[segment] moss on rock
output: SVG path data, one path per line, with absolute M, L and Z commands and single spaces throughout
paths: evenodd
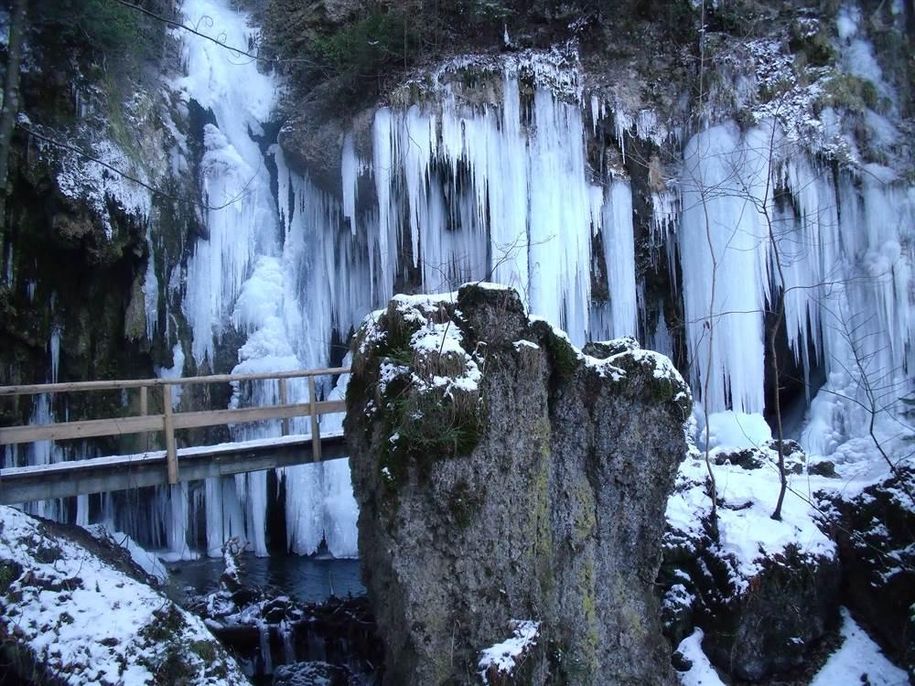
M 627 369 L 581 354 L 562 333 L 541 320 L 529 320 L 515 291 L 477 283 L 446 297 L 397 296 L 385 311 L 368 318 L 357 336 L 345 425 L 349 442 L 354 490 L 359 506 L 360 551 L 365 561 L 366 581 L 387 646 L 386 683 L 471 683 L 476 670 L 478 651 L 501 640 L 510 618 L 543 622 L 543 649 L 524 670 L 534 684 L 542 684 L 548 673 L 560 683 L 669 683 L 670 672 L 658 622 L 652 618 L 653 587 L 644 581 L 656 577 L 664 506 L 677 464 L 685 449 L 679 393 L 689 392 L 669 363 L 631 342 L 613 350 Z M 619 635 L 626 636 L 624 650 L 616 650 Z M 609 592 L 606 581 L 613 578 L 617 592 Z

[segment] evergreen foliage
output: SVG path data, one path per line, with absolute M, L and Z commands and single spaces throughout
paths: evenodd
M 145 59 L 151 56 L 164 27 L 135 10 L 111 0 L 35 0 L 29 12 L 31 24 L 37 29 L 55 37 L 54 44 L 63 47 L 81 47 L 109 59 Z M 138 5 L 144 6 L 151 4 L 140 1 Z M 160 7 L 151 7 L 158 11 Z

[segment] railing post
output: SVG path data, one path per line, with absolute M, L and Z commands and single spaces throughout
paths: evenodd
M 141 386 L 139 389 L 139 397 L 140 413 L 143 417 L 148 415 L 148 386 Z M 150 444 L 150 437 L 148 433 L 144 435 L 145 450 L 149 450 Z
M 308 379 L 311 422 L 311 432 L 313 452 L 313 462 L 321 462 L 321 449 L 320 432 L 316 405 L 317 401 L 315 380 L 313 376 L 309 376 Z
M 280 378 L 278 381 L 278 387 L 279 401 L 280 405 L 284 406 L 288 404 L 287 393 L 287 382 L 286 378 Z M 289 418 L 282 418 L 282 435 L 285 436 L 289 434 L 290 426 Z
M 178 467 L 173 422 L 172 399 L 172 390 L 171 385 L 166 383 L 162 385 L 163 391 L 163 430 L 165 439 L 167 467 L 168 483 L 173 485 L 178 483 Z

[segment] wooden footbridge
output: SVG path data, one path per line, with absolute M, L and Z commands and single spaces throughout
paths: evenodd
M 317 400 L 316 377 L 349 373 L 347 367 L 267 373 L 216 375 L 179 378 L 75 382 L 0 387 L 0 399 L 49 394 L 113 391 L 136 395 L 128 405 L 139 411 L 134 415 L 43 424 L 0 427 L 0 454 L 5 446 L 38 442 L 119 437 L 134 434 L 159 434 L 164 449 L 29 466 L 0 468 L 0 505 L 157 485 L 162 485 L 347 457 L 342 431 L 321 433 L 321 416 L 345 411 L 344 400 Z M 276 404 L 254 407 L 178 412 L 173 409 L 176 389 L 196 385 L 241 384 L 256 382 L 275 383 Z M 233 425 L 278 420 L 283 434 L 278 437 L 203 446 L 178 447 L 181 430 Z M 290 384 L 302 385 L 307 382 L 308 402 L 288 402 Z M 291 419 L 309 417 L 309 433 L 290 434 Z M 150 413 L 151 399 L 160 413 Z

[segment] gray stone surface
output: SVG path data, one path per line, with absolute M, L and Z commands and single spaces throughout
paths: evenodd
M 842 498 L 839 494 L 819 493 L 822 508 L 826 513 L 824 525 L 830 528 L 837 542 L 844 575 L 845 596 L 844 601 L 855 614 L 855 618 L 866 626 L 888 654 L 915 677 L 915 546 L 912 539 L 915 534 L 915 504 L 910 494 L 915 493 L 915 468 L 897 466 L 897 474 L 867 488 L 853 498 Z
M 534 682 L 579 684 L 670 684 L 670 648 L 662 636 L 657 601 L 652 588 L 659 566 L 666 497 L 686 447 L 682 425 L 690 406 L 689 390 L 664 356 L 628 348 L 604 361 L 584 356 L 542 321 L 530 322 L 515 291 L 464 286 L 454 301 L 393 300 L 385 314 L 365 324 L 357 337 L 346 422 L 355 492 L 360 506 L 359 533 L 365 579 L 387 652 L 386 684 L 474 683 L 479 651 L 504 639 L 510 620 L 542 621 L 542 665 L 531 667 Z M 432 382 L 445 369 L 458 370 L 480 370 L 478 389 Z M 438 350 L 417 350 L 419 338 L 439 330 L 444 340 Z M 463 353 L 452 351 L 446 337 L 458 335 Z M 404 443 L 403 434 L 419 437 L 419 445 Z

